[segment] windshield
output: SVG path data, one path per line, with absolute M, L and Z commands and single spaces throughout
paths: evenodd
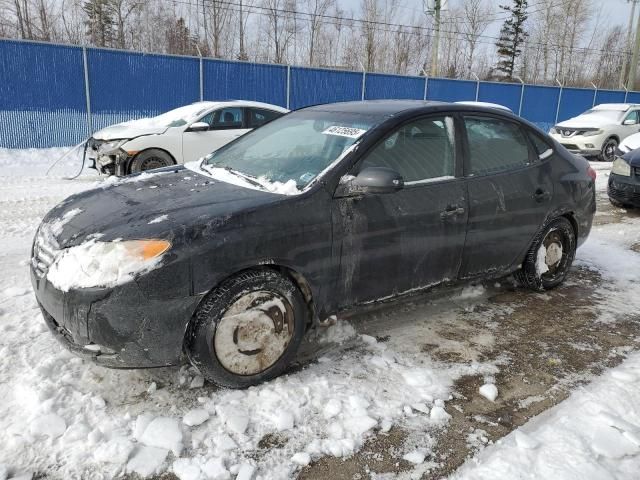
M 157 127 L 176 127 L 185 125 L 194 120 L 209 109 L 212 107 L 209 105 L 197 104 L 193 104 L 174 109 L 157 116 L 138 119 L 123 123 L 123 125 Z
M 622 116 L 625 112 L 618 110 L 591 109 L 581 114 L 584 116 L 595 116 L 599 117 L 606 118 L 613 121 L 618 121 Z
M 290 114 L 273 121 L 209 155 L 203 161 L 203 168 L 225 168 L 253 178 L 262 183 L 295 183 L 296 189 L 301 190 L 337 159 L 367 131 L 384 118 L 375 116 L 341 112 L 302 111 Z

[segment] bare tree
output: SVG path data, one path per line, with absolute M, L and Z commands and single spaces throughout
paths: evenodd
M 464 0 L 462 6 L 462 22 L 461 29 L 466 42 L 466 55 L 467 77 L 470 77 L 473 70 L 474 58 L 477 49 L 478 41 L 492 22 L 492 16 L 493 10 L 489 5 L 485 4 L 484 0 Z

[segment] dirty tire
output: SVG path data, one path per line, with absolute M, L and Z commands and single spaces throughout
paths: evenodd
M 611 205 L 617 208 L 625 208 L 625 205 L 622 203 L 609 197 L 609 202 L 610 200 Z
M 148 170 L 170 166 L 175 163 L 169 154 L 162 150 L 156 149 L 148 149 L 137 154 L 133 159 L 130 166 L 130 173 L 139 173 Z
M 575 231 L 570 221 L 564 217 L 558 217 L 550 222 L 536 235 L 521 267 L 514 275 L 519 284 L 524 287 L 537 291 L 542 291 L 554 288 L 561 284 L 565 279 L 574 259 L 577 246 Z M 545 252 L 553 252 L 559 256 L 558 262 L 547 266 L 549 272 L 538 274 L 537 270 L 538 252 L 546 242 Z M 558 247 L 561 243 L 561 254 L 558 255 Z
M 606 140 L 602 147 L 601 152 L 598 158 L 601 161 L 605 161 L 609 162 L 614 160 L 616 148 L 618 147 L 618 142 L 615 138 L 611 137 Z
M 289 278 L 271 269 L 249 270 L 226 280 L 206 296 L 195 314 L 187 331 L 185 349 L 190 362 L 210 381 L 222 386 L 233 388 L 245 388 L 274 378 L 282 374 L 294 359 L 304 335 L 307 322 L 308 310 L 300 290 Z

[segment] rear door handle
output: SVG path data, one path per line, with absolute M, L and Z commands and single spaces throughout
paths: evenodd
M 440 215 L 441 219 L 444 220 L 450 219 L 459 215 L 463 215 L 465 213 L 465 209 L 464 208 L 457 205 L 454 205 L 447 207 L 447 209 L 441 212 Z
M 537 202 L 541 202 L 549 200 L 551 197 L 551 193 L 540 188 L 537 188 L 535 192 L 533 196 L 533 197 Z

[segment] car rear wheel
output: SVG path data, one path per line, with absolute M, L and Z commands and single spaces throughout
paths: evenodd
M 169 154 L 159 149 L 150 149 L 139 153 L 134 157 L 130 167 L 130 173 L 139 173 L 148 170 L 170 166 L 174 164 L 173 160 Z
M 616 148 L 618 147 L 618 141 L 614 138 L 608 138 L 603 145 L 600 156 L 600 160 L 610 162 L 614 161 Z
M 185 345 L 190 362 L 209 380 L 219 385 L 234 388 L 245 388 L 273 378 L 283 373 L 294 358 L 303 337 L 307 321 L 307 307 L 300 291 L 290 279 L 273 270 L 265 269 L 244 272 L 227 280 L 207 296 L 198 309 L 188 330 Z
M 538 291 L 548 290 L 554 288 L 562 283 L 566 277 L 574 259 L 577 246 L 574 229 L 570 221 L 564 217 L 559 217 L 547 224 L 535 238 L 530 249 L 527 254 L 520 270 L 515 273 L 516 280 L 523 286 Z

